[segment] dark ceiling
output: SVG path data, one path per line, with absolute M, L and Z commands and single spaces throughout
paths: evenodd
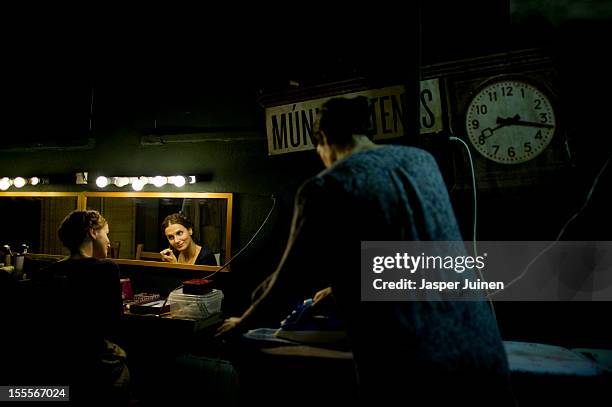
M 255 101 L 260 94 L 287 90 L 293 84 L 304 86 L 358 77 L 366 77 L 384 82 L 417 80 L 419 65 L 501 51 L 505 49 L 548 45 L 557 38 L 574 37 L 570 24 L 553 27 L 550 21 L 537 14 L 523 15 L 521 21 L 512 23 L 510 1 L 475 0 L 467 2 L 444 0 L 430 0 L 395 6 L 328 10 L 316 9 L 303 15 L 292 13 L 288 16 L 242 13 L 241 17 L 219 18 L 212 14 L 190 14 L 189 10 L 175 10 L 166 18 L 133 20 L 115 17 L 97 21 L 77 20 L 77 24 L 63 24 L 56 20 L 11 31 L 5 36 L 2 88 L 4 134 L 24 140 L 39 138 L 51 129 L 62 129 L 51 137 L 87 133 L 92 89 L 118 112 L 128 115 L 160 110 L 178 103 L 189 104 L 196 95 L 225 93 Z

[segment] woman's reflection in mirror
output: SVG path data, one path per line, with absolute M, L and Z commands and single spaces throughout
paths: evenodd
M 195 242 L 192 237 L 193 233 L 193 224 L 191 220 L 183 214 L 179 212 L 170 215 L 165 218 L 162 224 L 162 231 L 166 237 L 170 246 L 160 252 L 163 261 L 173 263 L 217 266 L 217 262 L 213 253 L 205 244 L 200 245 Z

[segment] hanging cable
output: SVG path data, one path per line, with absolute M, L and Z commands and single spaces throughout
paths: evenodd
M 466 142 L 459 138 L 451 135 L 448 140 L 457 141 L 463 144 L 467 152 L 470 165 L 472 182 L 473 196 L 473 237 L 472 235 L 473 245 L 474 257 L 477 257 L 477 192 L 475 174 L 473 160 L 470 149 Z M 496 311 L 493 302 L 487 288 L 485 294 L 490 306 L 491 311 L 494 319 L 497 323 Z M 486 280 L 483 275 L 481 269 L 477 268 L 478 275 L 482 280 L 486 282 Z
M 477 257 L 477 193 L 474 166 L 472 156 L 468 145 L 462 139 L 452 136 L 448 139 L 455 141 L 458 141 L 464 145 L 467 152 L 471 170 L 472 185 L 473 191 L 473 237 L 472 235 L 473 244 L 474 256 Z
M 545 253 L 555 246 L 571 222 L 573 222 L 584 210 L 587 206 L 598 183 L 601 176 L 604 172 L 612 159 L 612 154 L 606 161 L 597 174 L 581 208 L 568 219 L 559 232 L 555 240 L 546 247 L 531 260 L 520 274 L 504 286 L 504 288 L 488 294 L 489 298 L 508 288 L 524 277 L 532 265 Z
M 276 205 L 276 198 L 273 194 L 271 198 L 273 201 L 272 207 L 270 209 L 264 220 L 258 229 L 244 247 L 237 252 L 230 260 L 217 270 L 208 276 L 204 277 L 206 279 L 214 275 L 228 266 L 245 250 L 249 247 L 255 238 L 260 232 L 267 223 L 269 218 L 273 212 Z

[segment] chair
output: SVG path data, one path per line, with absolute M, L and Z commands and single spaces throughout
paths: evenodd
M 121 243 L 120 241 L 113 241 L 112 243 L 111 241 L 110 253 L 110 257 L 115 259 L 119 258 L 120 247 Z
M 162 261 L 162 257 L 160 253 L 156 252 L 151 252 L 143 251 L 144 245 L 144 244 L 140 243 L 142 244 L 137 244 L 136 248 L 136 252 L 135 259 L 138 260 L 158 261 Z

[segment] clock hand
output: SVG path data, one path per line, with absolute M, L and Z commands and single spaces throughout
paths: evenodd
M 498 116 L 496 120 L 497 126 L 493 128 L 486 128 L 481 131 L 481 135 L 486 139 L 492 136 L 494 132 L 500 128 L 513 124 L 513 122 L 520 119 L 520 117 L 517 113 L 514 117 L 510 118 L 503 118 Z
M 497 129 L 498 129 L 507 125 L 508 124 L 501 124 L 493 128 L 486 128 L 481 131 L 481 134 L 485 139 L 491 137 Z
M 512 125 L 516 125 L 536 127 L 545 128 L 554 128 L 553 125 L 543 123 L 528 121 L 521 120 L 520 115 L 516 114 L 515 116 L 508 118 L 497 117 L 497 124 Z
M 511 125 L 517 125 L 534 127 L 545 128 L 554 128 L 554 126 L 549 124 L 535 122 L 516 120 L 518 121 L 513 121 L 508 124 Z
M 498 115 L 496 122 L 497 124 L 504 125 L 510 125 L 518 121 L 520 121 L 520 117 L 519 114 L 514 115 L 516 116 L 506 118 L 500 117 Z
M 554 128 L 553 125 L 535 122 L 526 121 L 520 120 L 520 114 L 516 114 L 512 117 L 504 118 L 498 116 L 496 120 L 497 126 L 493 128 L 486 128 L 481 131 L 481 134 L 485 139 L 491 137 L 494 133 L 498 129 L 506 126 L 515 125 L 535 127 L 544 128 Z

